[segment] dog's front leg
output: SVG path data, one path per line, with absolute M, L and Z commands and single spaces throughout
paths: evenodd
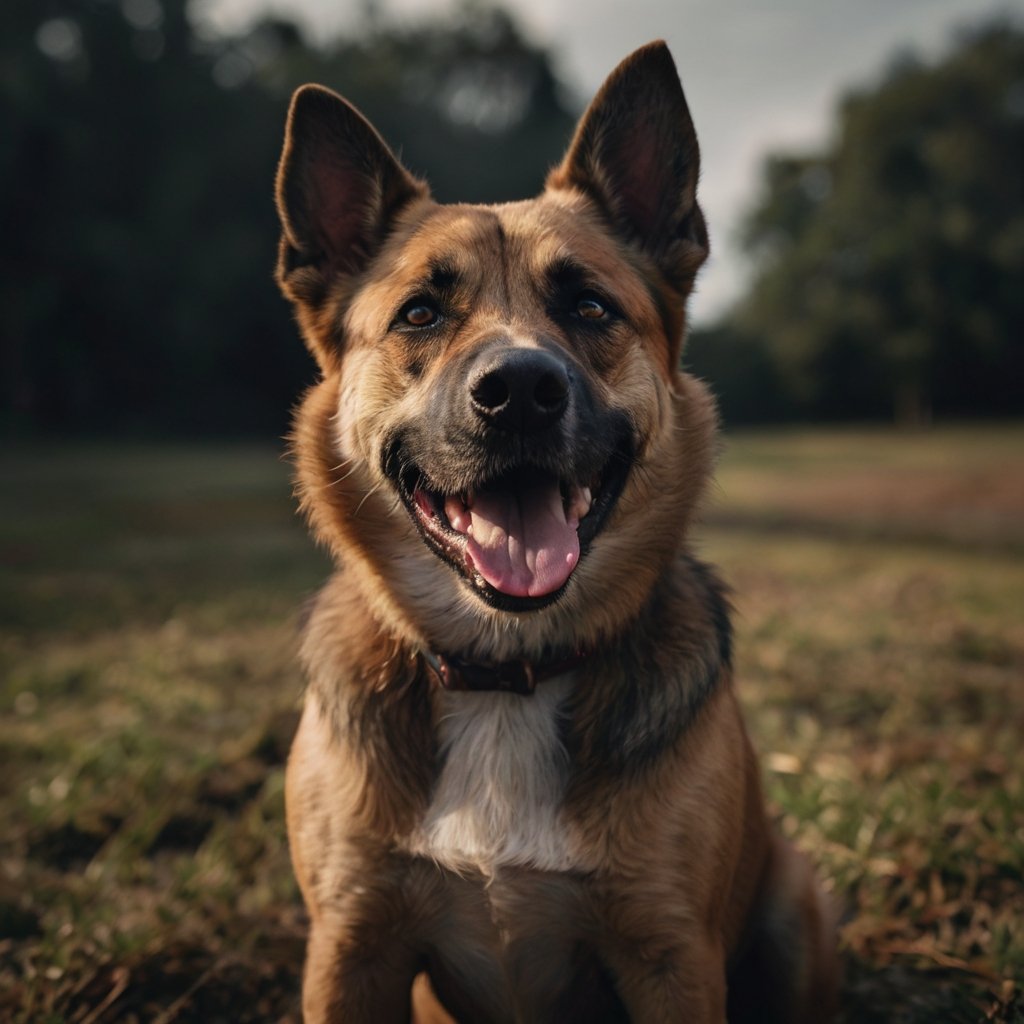
M 621 949 L 608 960 L 616 977 L 618 990 L 631 1021 L 659 1024 L 723 1024 L 726 1020 L 726 986 L 725 963 L 720 944 L 708 936 L 655 952 L 648 948 Z
M 311 927 L 303 985 L 303 1013 L 306 1024 L 402 1024 L 410 1020 L 411 990 L 417 970 L 417 954 L 397 936 L 378 936 L 371 946 L 362 946 L 354 941 L 346 921 L 336 916 L 321 914 L 316 917 Z

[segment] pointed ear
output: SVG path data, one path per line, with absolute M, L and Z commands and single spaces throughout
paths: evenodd
M 670 284 L 681 292 L 688 292 L 697 270 L 708 255 L 708 239 L 704 219 L 695 197 L 700 164 L 698 142 L 674 63 L 665 42 L 657 41 L 634 52 L 613 71 L 580 121 L 564 162 L 548 176 L 548 188 L 577 188 L 595 200 L 622 235 L 635 242 L 654 260 Z
M 276 180 L 276 202 L 283 230 L 277 272 L 278 281 L 287 296 L 315 307 L 322 300 L 331 277 L 357 272 L 371 258 L 383 240 L 396 214 L 411 200 L 429 195 L 427 188 L 404 169 L 370 123 L 357 110 L 330 89 L 308 84 L 294 94 L 288 116 L 285 140 Z

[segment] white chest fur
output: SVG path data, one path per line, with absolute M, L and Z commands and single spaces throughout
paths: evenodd
M 559 734 L 560 707 L 572 683 L 568 675 L 541 683 L 533 697 L 496 693 L 444 693 L 438 738 L 445 762 L 427 812 L 411 843 L 411 852 L 429 857 L 454 870 L 477 868 L 490 875 L 499 867 L 517 865 L 547 870 L 567 870 L 575 864 L 561 813 L 568 759 Z

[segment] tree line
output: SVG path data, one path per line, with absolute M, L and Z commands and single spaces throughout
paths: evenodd
M 315 372 L 270 278 L 278 231 L 271 190 L 289 94 L 302 81 L 323 81 L 356 102 L 442 200 L 487 201 L 533 195 L 564 148 L 580 106 L 555 77 L 552 54 L 530 41 L 509 14 L 473 4 L 443 19 L 401 28 L 367 18 L 346 37 L 315 45 L 290 21 L 271 17 L 235 37 L 210 37 L 189 21 L 186 0 L 48 0 L 0 8 L 0 101 L 6 128 L 0 135 L 0 205 L 5 240 L 0 277 L 0 421 L 6 433 L 265 434 L 286 430 L 288 409 Z M 833 145 L 821 153 L 771 156 L 744 229 L 744 246 L 757 268 L 751 290 L 720 323 L 691 336 L 686 359 L 717 390 L 728 421 L 892 417 L 921 422 L 932 415 L 1021 413 L 1022 349 L 1024 34 L 1011 24 L 994 24 L 964 37 L 945 59 L 930 66 L 904 58 L 879 85 L 844 99 Z
M 536 192 L 574 124 L 574 105 L 556 79 L 548 52 L 529 43 L 513 20 L 499 10 L 474 7 L 443 21 L 401 29 L 364 23 L 354 36 L 314 47 L 289 20 L 266 19 L 236 38 L 207 38 L 188 20 L 186 0 L 51 0 L 0 6 L 0 106 L 6 115 L 0 139 L 0 175 L 5 241 L 0 286 L 0 422 L 14 432 L 261 433 L 286 430 L 289 409 L 315 372 L 271 276 L 279 235 L 272 190 L 290 92 L 305 81 L 322 81 L 355 102 L 399 149 L 412 171 L 426 173 L 439 199 L 487 201 Z
M 716 385 L 727 421 L 890 419 L 915 426 L 939 416 L 1004 416 L 1024 413 L 1024 33 L 1009 23 L 996 23 L 964 33 L 948 56 L 930 65 L 903 55 L 877 86 L 849 94 L 839 106 L 833 144 L 817 153 L 771 155 L 764 163 L 760 194 L 746 218 L 741 240 L 756 269 L 749 293 L 717 325 L 690 338 L 690 364 Z

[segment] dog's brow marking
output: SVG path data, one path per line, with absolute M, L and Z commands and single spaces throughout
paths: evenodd
M 442 256 L 431 259 L 429 266 L 429 276 L 428 281 L 431 287 L 442 293 L 449 292 L 455 289 L 460 282 L 461 276 L 454 258 L 449 256 Z
M 576 284 L 584 282 L 591 276 L 585 266 L 574 257 L 562 254 L 558 256 L 549 266 L 545 276 L 551 281 L 557 284 L 566 283 Z

